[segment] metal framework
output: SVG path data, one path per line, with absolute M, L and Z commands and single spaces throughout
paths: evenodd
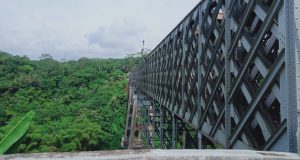
M 297 147 L 296 131 L 297 127 L 297 103 L 299 111 L 300 76 L 299 71 L 299 43 L 298 32 L 299 22 L 294 23 L 297 17 L 299 2 L 291 0 L 202 0 L 178 25 L 143 61 L 130 75 L 130 85 L 138 89 L 138 106 L 144 110 L 142 115 L 145 119 L 142 124 L 144 128 L 144 138 L 146 139 L 148 148 L 158 147 L 163 148 L 207 148 L 208 144 L 219 148 L 250 149 L 295 152 Z

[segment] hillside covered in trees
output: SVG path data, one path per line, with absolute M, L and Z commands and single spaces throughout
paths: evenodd
M 14 152 L 21 153 L 44 152 L 87 151 L 110 149 L 119 149 L 122 135 L 123 136 L 126 113 L 127 97 L 126 93 L 127 75 L 133 66 L 138 62 L 138 58 L 110 59 L 90 59 L 84 58 L 74 61 L 61 62 L 54 60 L 49 56 L 44 56 L 38 61 L 31 60 L 26 57 L 14 56 L 0 51 L 0 141 L 11 128 L 29 111 L 34 111 L 35 115 L 28 131 L 26 134 L 15 148 Z

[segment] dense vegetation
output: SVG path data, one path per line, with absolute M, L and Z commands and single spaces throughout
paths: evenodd
M 137 63 L 138 59 L 134 58 L 116 59 L 91 59 L 83 58 L 76 61 L 59 62 L 53 59 L 48 55 L 43 55 L 39 61 L 35 61 L 31 60 L 26 57 L 13 56 L 6 53 L 0 52 L 0 140 L 28 111 L 32 110 L 36 113 L 29 130 L 15 150 L 15 152 L 22 153 L 35 152 L 80 151 L 110 149 L 119 149 L 121 140 L 124 130 L 124 125 L 127 100 L 126 92 L 127 78 L 127 74 L 132 67 Z

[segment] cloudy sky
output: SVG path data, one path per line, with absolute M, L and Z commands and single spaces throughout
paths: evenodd
M 155 47 L 179 22 L 200 0 L 0 0 L 0 50 L 8 52 L 15 55 L 25 55 L 33 59 L 37 59 L 43 53 L 50 54 L 56 59 L 62 59 L 64 56 L 68 59 L 77 59 L 81 57 L 86 57 L 90 58 L 94 57 L 109 58 L 123 57 L 129 53 L 134 53 L 138 51 L 142 48 L 142 41 L 145 40 L 145 47 L 150 49 Z

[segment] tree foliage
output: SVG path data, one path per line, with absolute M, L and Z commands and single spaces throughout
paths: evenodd
M 59 62 L 52 59 L 50 55 L 45 55 L 38 61 L 31 60 L 26 57 L 13 56 L 6 53 L 0 52 L 0 141 L 4 136 L 17 122 L 28 111 L 33 110 L 36 114 L 32 124 L 29 130 L 23 139 L 16 152 L 21 153 L 44 152 L 85 151 L 112 149 L 119 149 L 122 135 L 123 136 L 126 113 L 127 98 L 125 90 L 127 83 L 127 73 L 139 62 L 139 58 L 112 59 L 91 59 L 83 58 L 76 61 Z
M 28 130 L 33 118 L 35 113 L 33 111 L 29 111 L 13 128 L 12 130 L 8 132 L 5 136 L 0 142 L 0 154 L 4 154 L 5 153 L 19 140 L 24 136 L 27 131 Z

